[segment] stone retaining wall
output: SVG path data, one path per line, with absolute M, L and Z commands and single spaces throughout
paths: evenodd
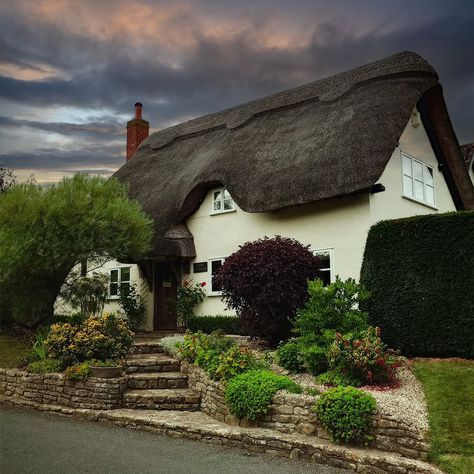
M 0 369 L 0 395 L 41 404 L 58 405 L 66 407 L 103 410 L 119 408 L 123 405 L 123 394 L 127 387 L 127 379 L 123 377 L 106 379 L 91 377 L 84 381 L 69 381 L 61 374 L 56 373 L 46 374 L 34 374 L 16 369 Z
M 272 429 L 284 433 L 300 433 L 326 439 L 330 438 L 323 428 L 319 425 L 317 417 L 312 411 L 318 397 L 300 394 L 293 394 L 281 392 L 274 397 L 268 413 L 263 419 L 253 423 L 246 420 L 240 420 L 230 414 L 225 402 L 223 384 L 212 381 L 202 369 L 185 361 L 181 361 L 181 371 L 187 375 L 189 387 L 201 393 L 201 410 L 208 415 L 219 421 L 232 425 L 247 427 L 255 426 Z M 425 459 L 428 446 L 422 432 L 391 415 L 376 411 L 373 423 L 375 439 L 374 447 L 381 450 L 395 452 L 413 459 Z

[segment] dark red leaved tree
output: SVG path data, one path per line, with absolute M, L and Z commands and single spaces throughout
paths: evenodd
M 277 236 L 246 243 L 236 252 L 227 258 L 214 277 L 214 282 L 221 287 L 224 300 L 229 308 L 233 309 L 237 312 L 244 330 L 250 335 L 264 337 L 273 345 L 289 337 L 291 326 L 290 319 L 294 317 L 296 310 L 304 305 L 308 296 L 307 281 L 318 277 L 319 259 L 310 252 L 309 247 L 293 239 Z

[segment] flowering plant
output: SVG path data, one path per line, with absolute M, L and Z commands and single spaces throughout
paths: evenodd
M 204 300 L 205 294 L 204 287 L 206 286 L 206 282 L 194 283 L 190 279 L 186 279 L 181 286 L 178 287 L 177 294 L 177 307 L 178 325 L 185 328 L 189 317 L 193 316 L 193 309 Z
M 62 361 L 66 367 L 91 359 L 105 360 L 110 359 L 118 359 L 126 355 L 133 343 L 133 333 L 128 329 L 127 322 L 113 314 L 105 313 L 103 317 L 95 316 L 88 317 L 82 325 L 72 325 L 68 323 L 51 325 L 51 330 L 45 342 L 49 355 Z
M 352 335 L 343 335 L 337 333 L 335 339 L 328 352 L 328 360 L 330 369 L 333 374 L 340 375 L 340 380 L 350 380 L 354 383 L 359 385 L 386 384 L 393 384 L 396 379 L 396 369 L 402 365 L 403 359 L 398 352 L 387 348 L 387 346 L 380 339 L 381 329 L 369 326 L 359 339 Z

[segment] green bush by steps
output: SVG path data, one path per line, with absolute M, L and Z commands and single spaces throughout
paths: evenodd
M 390 346 L 401 350 L 403 354 L 413 356 L 459 356 L 469 358 L 474 357 L 474 212 L 454 212 L 442 214 L 434 214 L 379 222 L 370 229 L 365 250 L 360 280 L 372 296 L 364 305 L 372 324 L 381 327 L 383 340 Z
M 332 437 L 333 441 L 340 443 L 347 443 L 352 442 L 362 444 L 369 444 L 374 438 L 370 433 L 372 421 L 372 413 L 376 408 L 376 403 L 373 396 L 353 387 L 336 387 L 325 392 L 318 401 L 315 407 L 315 411 L 321 424 L 328 432 Z
M 239 418 L 245 418 L 249 420 L 255 420 L 264 416 L 267 412 L 273 398 L 277 391 L 282 390 L 286 390 L 292 393 L 301 393 L 301 387 L 287 377 L 279 375 L 267 370 L 251 370 L 233 378 L 228 382 L 225 393 L 225 399 L 229 409 L 230 413 Z

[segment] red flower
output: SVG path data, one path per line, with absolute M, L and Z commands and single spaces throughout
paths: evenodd
M 201 282 L 200 285 L 201 287 L 205 287 L 206 286 L 206 282 Z

